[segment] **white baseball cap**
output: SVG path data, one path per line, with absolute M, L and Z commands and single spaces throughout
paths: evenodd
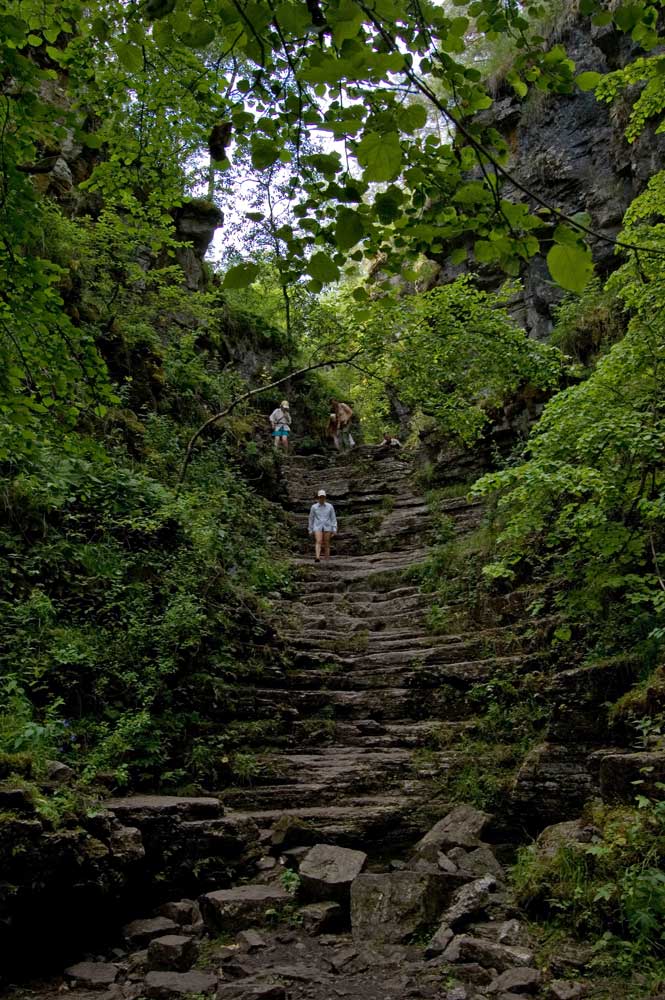
M 327 495 L 325 490 L 321 489 L 322 490 L 319 490 L 317 495 L 320 497 L 322 496 L 326 496 Z

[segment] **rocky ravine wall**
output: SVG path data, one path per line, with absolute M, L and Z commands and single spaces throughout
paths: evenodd
M 485 119 L 506 137 L 513 155 L 508 167 L 520 182 L 566 214 L 589 212 L 593 228 L 603 236 L 616 237 L 624 214 L 633 199 L 645 188 L 650 177 L 662 167 L 665 151 L 665 135 L 655 135 L 657 124 L 648 126 L 638 140 L 630 146 L 624 136 L 630 104 L 619 101 L 613 107 L 598 102 L 593 94 L 575 90 L 571 95 L 544 95 L 534 90 L 522 101 L 505 84 L 499 91 Z M 590 28 L 587 19 L 560 30 L 557 40 L 576 63 L 577 72 L 592 71 L 607 73 L 622 67 L 639 55 L 639 50 L 623 35 L 610 28 Z M 534 339 L 545 340 L 553 326 L 553 308 L 564 295 L 551 280 L 543 256 L 532 260 L 523 272 L 524 292 L 514 303 L 513 315 Z M 612 244 L 596 240 L 592 245 L 598 276 L 605 277 L 619 262 Z M 448 283 L 467 269 L 467 264 L 454 267 L 442 261 L 436 284 Z M 480 279 L 489 287 L 499 286 L 505 276 L 480 268 Z M 507 184 L 502 193 L 509 198 L 521 196 Z

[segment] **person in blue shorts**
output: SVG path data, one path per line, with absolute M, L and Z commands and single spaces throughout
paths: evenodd
M 272 435 L 275 448 L 282 448 L 288 452 L 288 446 L 291 423 L 291 416 L 288 400 L 282 400 L 279 407 L 271 413 L 269 418 L 272 429 Z

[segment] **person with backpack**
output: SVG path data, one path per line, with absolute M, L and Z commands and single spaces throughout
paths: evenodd
M 291 417 L 289 403 L 287 400 L 282 400 L 279 407 L 274 410 L 270 415 L 269 419 L 272 429 L 272 435 L 275 449 L 282 448 L 288 452 L 288 447 L 291 424 Z
M 317 499 L 311 506 L 309 516 L 308 529 L 310 536 L 314 535 L 315 543 L 315 562 L 319 562 L 322 558 L 327 561 L 330 557 L 330 543 L 332 535 L 336 534 L 338 529 L 335 510 L 332 504 L 328 502 L 325 489 L 319 489 Z

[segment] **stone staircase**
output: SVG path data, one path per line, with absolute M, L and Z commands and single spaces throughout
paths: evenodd
M 311 822 L 321 840 L 347 846 L 366 846 L 371 839 L 392 847 L 414 841 L 440 816 L 446 804 L 436 799 L 433 775 L 442 775 L 454 760 L 456 736 L 466 728 L 472 711 L 464 699 L 469 686 L 529 661 L 509 628 L 499 626 L 466 634 L 432 635 L 425 626 L 429 600 L 419 585 L 418 572 L 430 555 L 433 519 L 425 499 L 414 485 L 410 464 L 393 453 L 378 460 L 369 448 L 333 459 L 293 456 L 284 462 L 285 505 L 296 536 L 302 543 L 294 559 L 300 578 L 276 625 L 287 647 L 286 666 L 247 694 L 256 718 L 274 714 L 290 719 L 288 748 L 259 754 L 260 776 L 252 784 L 224 789 L 219 793 L 231 815 L 256 821 L 260 828 L 269 829 L 283 816 Z M 306 530 L 308 509 L 318 489 L 324 487 L 336 508 L 340 529 L 330 562 L 314 563 Z M 482 509 L 460 495 L 442 503 L 455 533 L 469 532 L 480 523 Z M 417 753 L 431 744 L 433 729 L 446 730 L 445 751 Z

